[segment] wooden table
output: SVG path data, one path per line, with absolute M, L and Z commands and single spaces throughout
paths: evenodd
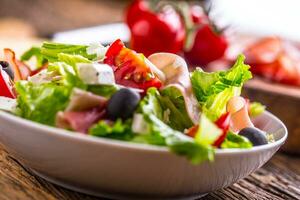
M 211 193 L 201 199 L 234 199 L 238 200 L 243 199 L 255 199 L 264 200 L 271 199 L 275 200 L 286 199 L 300 199 L 300 157 L 292 157 L 281 154 L 277 154 L 263 167 L 244 179 L 227 188 Z M 62 200 L 90 200 L 103 199 L 71 191 L 50 183 L 32 174 L 29 169 L 21 165 L 17 160 L 10 156 L 3 146 L 0 145 L 0 200 L 8 200 L 19 199 L 24 200 L 28 199 L 33 200 L 53 200 L 57 199 Z

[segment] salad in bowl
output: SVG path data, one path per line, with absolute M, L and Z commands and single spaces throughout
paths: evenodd
M 117 40 L 107 47 L 98 44 L 84 45 L 76 45 L 48 42 L 44 42 L 41 47 L 34 47 L 30 49 L 21 56 L 20 60 L 15 57 L 15 53 L 9 49 L 4 50 L 5 59 L 0 62 L 0 109 L 31 121 L 72 131 L 70 134 L 81 134 L 135 143 L 140 143 L 167 147 L 174 153 L 185 157 L 195 164 L 214 159 L 214 153 L 216 149 L 238 148 L 243 149 L 266 144 L 272 142 L 272 133 L 267 133 L 255 127 L 251 119 L 261 114 L 265 109 L 263 105 L 240 96 L 243 84 L 252 78 L 249 65 L 244 64 L 244 55 L 239 55 L 234 65 L 228 71 L 204 72 L 200 67 L 190 72 L 184 59 L 175 54 L 167 53 L 156 53 L 146 57 L 126 47 L 121 40 Z M 35 67 L 29 66 L 30 61 L 36 58 Z

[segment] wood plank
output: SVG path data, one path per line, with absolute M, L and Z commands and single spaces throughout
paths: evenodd
M 265 166 L 246 178 L 234 184 L 230 187 L 212 193 L 202 198 L 203 199 L 273 199 L 277 200 L 286 199 L 300 199 L 300 157 L 289 157 L 285 155 L 278 154 Z M 102 199 L 71 191 L 50 183 L 40 178 L 33 175 L 16 160 L 10 156 L 0 144 L 0 199 L 8 200 L 11 199 L 24 199 L 41 200 L 39 199 L 53 200 L 57 199 L 64 200 L 76 199 L 91 200 Z

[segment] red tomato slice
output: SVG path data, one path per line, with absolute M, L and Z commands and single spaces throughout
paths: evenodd
M 117 83 L 125 86 L 142 89 L 145 91 L 150 87 L 160 88 L 162 84 L 160 80 L 156 77 L 144 60 L 146 58 L 141 54 L 139 54 L 132 50 L 125 47 L 121 40 L 116 40 L 110 47 L 107 52 L 104 62 L 112 67 L 114 71 L 116 80 Z
M 256 42 L 247 48 L 244 53 L 246 57 L 246 62 L 250 64 L 267 64 L 275 62 L 280 53 L 283 51 L 283 45 L 281 40 L 277 37 L 266 37 Z
M 48 63 L 45 63 L 44 65 L 37 69 L 32 71 L 31 72 L 30 76 L 32 76 L 38 73 L 43 70 L 48 68 Z
M 189 136 L 194 138 L 196 134 L 199 127 L 199 125 L 196 125 L 192 127 L 187 130 L 186 134 Z
M 0 70 L 0 96 L 2 96 L 10 98 L 15 98 L 15 96 L 13 92 L 13 84 L 9 77 L 6 73 L 6 72 L 1 69 Z
M 223 130 L 223 134 L 214 142 L 213 146 L 220 147 L 222 143 L 225 139 L 230 125 L 230 119 L 231 121 L 230 114 L 229 112 L 228 112 L 224 114 L 220 116 L 220 117 L 215 123 L 219 128 Z

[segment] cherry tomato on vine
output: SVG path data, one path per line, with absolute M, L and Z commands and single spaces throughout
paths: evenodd
M 130 6 L 127 11 L 126 20 L 131 32 L 131 39 L 130 44 L 132 49 L 142 53 L 146 56 L 150 55 L 157 52 L 163 52 L 178 53 L 182 51 L 184 43 L 185 37 L 185 28 L 182 19 L 172 6 L 168 5 L 159 4 L 152 5 L 151 1 L 141 0 L 135 0 Z

